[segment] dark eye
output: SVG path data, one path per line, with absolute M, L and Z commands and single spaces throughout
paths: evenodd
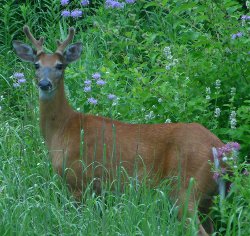
M 56 67 L 56 69 L 61 70 L 63 69 L 63 64 L 57 64 Z
M 36 70 L 40 68 L 40 67 L 39 63 L 35 63 L 34 65 Z

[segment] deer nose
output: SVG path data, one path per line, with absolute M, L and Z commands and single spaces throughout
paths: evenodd
M 52 86 L 52 85 L 50 81 L 46 79 L 41 79 L 43 80 L 39 81 L 38 85 L 40 89 L 44 90 L 48 90 L 53 87 Z

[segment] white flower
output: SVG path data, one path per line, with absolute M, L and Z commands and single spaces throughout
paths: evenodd
M 211 90 L 210 87 L 206 87 L 206 94 L 211 94 Z
M 169 119 L 166 119 L 165 123 L 171 123 L 171 119 L 167 118 Z
M 216 89 L 219 89 L 221 85 L 221 81 L 220 80 L 216 80 L 215 85 Z
M 158 101 L 160 103 L 163 101 L 162 98 L 159 98 Z
M 236 129 L 237 120 L 236 119 L 236 112 L 234 111 L 232 111 L 229 118 L 230 122 L 231 129 Z
M 166 67 L 166 70 L 170 70 L 171 68 L 171 66 L 170 65 L 166 65 L 165 69 Z
M 216 108 L 214 112 L 215 117 L 219 117 L 221 112 L 220 108 Z
M 234 96 L 236 92 L 236 88 L 234 87 L 232 87 L 231 90 L 231 96 Z
M 222 159 L 223 162 L 226 162 L 228 159 L 225 155 Z
M 150 111 L 149 114 L 145 115 L 145 119 L 148 120 L 154 119 L 155 117 L 155 115 L 153 111 Z

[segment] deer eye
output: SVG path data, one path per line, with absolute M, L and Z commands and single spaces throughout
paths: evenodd
M 61 70 L 63 69 L 63 64 L 57 64 L 56 67 L 56 69 Z
M 34 66 L 36 70 L 40 68 L 40 67 L 39 63 L 35 63 Z

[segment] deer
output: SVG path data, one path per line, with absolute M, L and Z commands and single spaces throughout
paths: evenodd
M 25 24 L 23 31 L 33 46 L 31 46 L 20 41 L 13 41 L 13 47 L 18 57 L 24 61 L 33 63 L 35 68 L 35 82 L 39 93 L 40 129 L 48 150 L 53 169 L 58 175 L 63 176 L 70 191 L 76 199 L 80 199 L 89 182 L 93 182 L 93 191 L 100 193 L 102 189 L 103 169 L 100 164 L 104 159 L 105 154 L 105 168 L 107 172 L 117 173 L 120 163 L 131 177 L 134 172 L 135 163 L 137 163 L 137 174 L 140 179 L 145 171 L 148 178 L 154 179 L 156 184 L 165 179 L 179 174 L 181 179 L 180 189 L 170 197 L 176 197 L 179 205 L 183 206 L 188 199 L 187 209 L 189 215 L 193 215 L 196 202 L 200 212 L 206 214 L 211 206 L 211 200 L 218 192 L 218 185 L 214 179 L 210 162 L 214 162 L 213 155 L 213 149 L 223 146 L 223 142 L 205 127 L 197 123 L 174 123 L 152 124 L 131 124 L 105 117 L 77 112 L 70 106 L 65 94 L 64 85 L 64 76 L 65 68 L 71 63 L 79 59 L 83 50 L 83 44 L 79 42 L 70 44 L 75 34 L 75 30 L 72 26 L 68 30 L 68 35 L 64 41 L 57 40 L 57 48 L 54 54 L 45 53 L 43 47 L 44 40 L 42 36 L 38 41 L 31 33 L 29 27 Z M 198 218 L 198 234 L 204 236 L 209 234 Z M 190 180 L 194 180 L 194 190 L 189 199 L 187 194 Z M 178 215 L 181 219 L 184 213 L 184 207 L 180 207 Z M 114 178 L 115 174 L 109 174 L 108 178 Z

